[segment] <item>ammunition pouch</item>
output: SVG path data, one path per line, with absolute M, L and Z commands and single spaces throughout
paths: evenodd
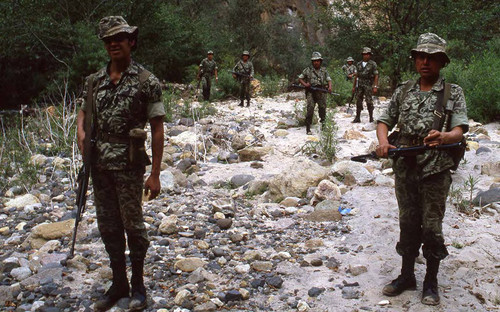
M 140 167 L 145 166 L 151 164 L 150 160 L 146 152 L 145 147 L 145 142 L 147 138 L 147 134 L 145 130 L 140 128 L 135 128 L 130 130 L 129 135 L 129 164 L 133 167 Z

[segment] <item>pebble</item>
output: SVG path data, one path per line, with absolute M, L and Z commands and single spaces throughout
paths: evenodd
M 230 228 L 233 222 L 232 223 L 232 219 L 228 218 L 226 219 L 221 219 L 217 220 L 217 224 L 221 229 L 225 230 Z
M 243 297 L 239 290 L 230 290 L 225 293 L 224 300 L 222 301 L 226 302 L 233 301 L 238 301 L 243 300 Z
M 359 299 L 360 295 L 361 295 L 359 290 L 355 289 L 352 287 L 343 287 L 342 290 L 342 298 L 347 299 Z
M 274 276 L 266 279 L 266 282 L 268 285 L 278 289 L 282 287 L 283 282 L 284 282 L 282 278 L 278 276 Z
M 317 266 L 315 267 L 321 266 L 323 265 L 323 261 L 320 259 L 314 259 L 312 260 L 311 260 L 310 264 L 313 266 Z
M 325 288 L 324 288 L 313 287 L 308 290 L 308 295 L 311 297 L 316 297 L 323 293 L 325 290 Z
M 256 262 L 252 262 L 251 265 L 252 269 L 256 271 L 271 271 L 273 267 L 273 266 L 272 262 L 266 261 L 254 261 Z

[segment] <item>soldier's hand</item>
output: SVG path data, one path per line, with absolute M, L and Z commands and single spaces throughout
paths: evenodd
M 237 76 L 238 75 L 234 74 L 232 75 L 235 80 L 237 77 Z
M 378 90 L 378 87 L 374 87 L 372 88 L 373 94 L 376 94 Z
M 310 88 L 311 86 L 311 84 L 307 82 L 303 85 L 307 88 Z
M 353 86 L 352 91 L 353 95 L 355 92 L 356 88 L 357 87 Z
M 424 144 L 432 147 L 435 146 L 443 144 L 443 133 L 434 129 L 429 132 L 428 136 L 425 137 L 423 142 Z
M 80 152 L 82 155 L 83 156 L 84 151 L 85 133 L 84 131 L 77 131 L 77 142 L 78 148 Z
M 379 145 L 376 147 L 376 153 L 378 157 L 383 158 L 387 158 L 388 156 L 388 150 L 390 149 L 394 149 L 397 147 L 388 143 L 384 143 Z
M 150 175 L 147 179 L 145 183 L 145 195 L 149 195 L 148 200 L 154 199 L 155 198 L 159 195 L 161 187 L 161 182 L 160 184 L 159 176 L 155 175 Z
M 332 93 L 330 92 L 332 92 L 332 88 L 330 85 L 328 88 L 328 92 Z

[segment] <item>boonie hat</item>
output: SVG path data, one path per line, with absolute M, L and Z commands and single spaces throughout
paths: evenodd
M 311 61 L 318 60 L 323 60 L 323 59 L 320 53 L 318 52 L 313 52 L 312 54 Z
M 137 35 L 138 31 L 138 26 L 130 26 L 122 16 L 109 16 L 101 19 L 99 25 L 99 31 L 98 38 L 102 40 L 102 39 L 116 35 L 116 34 L 125 32 L 130 34 Z
M 372 54 L 371 48 L 367 47 L 364 47 L 362 51 L 362 54 Z
M 353 63 L 354 61 L 354 60 L 350 55 L 346 60 L 346 62 L 352 61 Z
M 421 52 L 429 54 L 435 54 L 439 53 L 443 54 L 446 58 L 446 64 L 451 61 L 446 53 L 446 49 L 447 45 L 446 41 L 437 35 L 433 33 L 425 33 L 420 35 L 417 43 L 417 47 L 411 50 L 411 54 L 413 58 L 416 52 Z
M 212 50 L 209 50 L 207 53 L 207 55 L 212 54 L 213 55 L 214 54 Z
M 246 50 L 244 50 L 242 54 L 243 55 L 251 56 L 250 55 L 250 53 Z

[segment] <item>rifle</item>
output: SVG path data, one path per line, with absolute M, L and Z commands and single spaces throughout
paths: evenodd
M 229 70 L 229 72 L 235 75 L 246 78 L 250 78 L 251 76 L 247 74 L 245 74 L 238 72 L 234 72 L 236 71 Z
M 327 93 L 333 95 L 339 96 L 340 94 L 328 91 L 328 90 L 323 88 L 311 86 L 310 87 L 306 87 L 301 84 L 293 84 L 289 87 L 294 88 L 296 88 L 305 89 L 313 91 L 318 91 L 323 93 Z
M 428 150 L 444 150 L 455 149 L 464 147 L 464 142 L 459 142 L 457 143 L 448 144 L 442 145 L 432 146 L 425 145 L 410 147 L 397 148 L 388 150 L 388 157 L 392 158 L 400 156 L 412 156 L 423 153 Z M 375 152 L 370 152 L 372 153 L 351 157 L 352 162 L 353 161 L 365 163 L 367 162 L 367 158 L 379 159 Z
M 83 164 L 79 172 L 77 179 L 78 187 L 76 201 L 77 209 L 74 226 L 70 251 L 68 258 L 72 258 L 74 255 L 74 251 L 78 227 L 79 223 L 82 219 L 86 204 L 86 195 L 88 187 L 90 172 L 92 149 L 93 144 L 95 143 L 93 139 L 94 135 L 93 114 L 95 107 L 94 90 L 93 86 L 94 82 L 94 74 L 89 77 L 88 85 L 84 127 L 85 131 L 85 137 L 83 151 Z

